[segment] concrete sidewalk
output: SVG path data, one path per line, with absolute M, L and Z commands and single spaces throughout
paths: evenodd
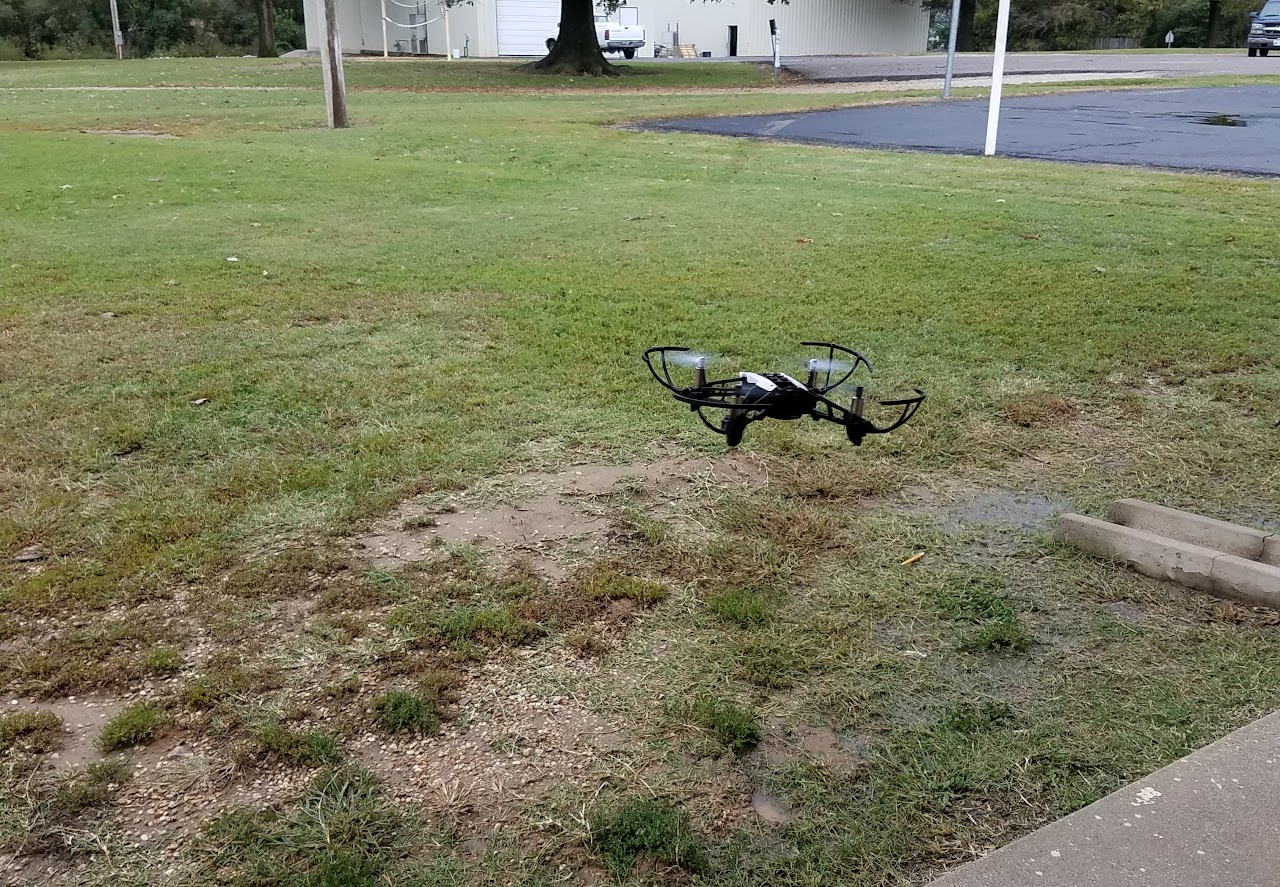
M 1271 887 L 1280 883 L 1280 715 L 1277 711 L 1079 811 L 959 869 L 933 883 L 931 887 L 1226 887 Z

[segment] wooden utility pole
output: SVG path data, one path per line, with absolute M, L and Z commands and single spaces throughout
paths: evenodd
M 123 41 L 118 9 L 117 0 L 110 0 L 110 10 L 112 22 L 115 56 L 117 60 L 123 60 Z
M 326 100 L 328 124 L 330 128 L 346 128 L 348 125 L 343 64 L 336 20 L 334 0 L 316 0 L 319 13 L 322 36 L 321 45 L 321 55 L 324 89 Z

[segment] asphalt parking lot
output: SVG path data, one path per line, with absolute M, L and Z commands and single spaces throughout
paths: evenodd
M 1243 49 L 1216 52 L 1087 52 L 1053 53 L 1013 52 L 1006 56 L 1006 75 L 1066 74 L 1070 73 L 1121 74 L 1145 73 L 1152 76 L 1177 77 L 1227 75 L 1280 74 L 1280 57 L 1249 58 Z M 925 79 L 944 76 L 946 52 L 931 52 L 914 55 L 784 57 L 784 65 L 811 82 L 864 82 Z M 964 53 L 956 55 L 955 76 L 959 78 L 989 78 L 993 64 L 992 53 Z
M 997 154 L 1057 161 L 1106 163 L 1271 176 L 1280 174 L 1280 87 L 1249 86 L 1130 91 L 1095 91 L 1008 98 L 1003 105 Z M 804 113 L 669 120 L 649 124 L 645 128 L 856 147 L 980 155 L 984 142 L 988 103 L 983 99 L 879 106 Z

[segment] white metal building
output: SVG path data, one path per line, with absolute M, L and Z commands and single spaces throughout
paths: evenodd
M 709 52 L 713 58 L 771 55 L 768 20 L 777 19 L 784 56 L 839 54 L 920 52 L 926 49 L 929 15 L 918 0 L 794 0 L 790 5 L 762 0 L 629 0 L 609 18 L 627 24 L 637 23 L 646 27 L 646 45 L 638 54 L 652 57 L 654 45 L 693 44 L 700 55 Z M 387 9 L 386 48 L 393 53 L 445 55 L 452 51 L 473 57 L 545 55 L 545 40 L 558 32 L 560 0 L 479 0 L 452 8 L 446 17 L 435 0 L 335 0 L 343 52 L 383 53 L 383 8 Z M 320 37 L 313 0 L 305 4 L 308 47 L 319 49 Z

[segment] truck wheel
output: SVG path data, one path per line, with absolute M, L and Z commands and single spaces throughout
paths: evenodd
M 623 49 L 623 54 L 626 59 L 630 60 L 634 58 L 636 53 L 636 49 L 629 49 Z
M 546 47 L 548 52 L 551 52 L 554 48 L 556 44 L 556 38 L 548 38 L 545 42 Z
M 1267 57 L 1269 52 L 1269 48 L 1259 48 L 1258 50 L 1259 56 L 1263 57 Z
M 1248 57 L 1256 57 L 1259 51 L 1255 48 L 1251 47 L 1247 51 Z

